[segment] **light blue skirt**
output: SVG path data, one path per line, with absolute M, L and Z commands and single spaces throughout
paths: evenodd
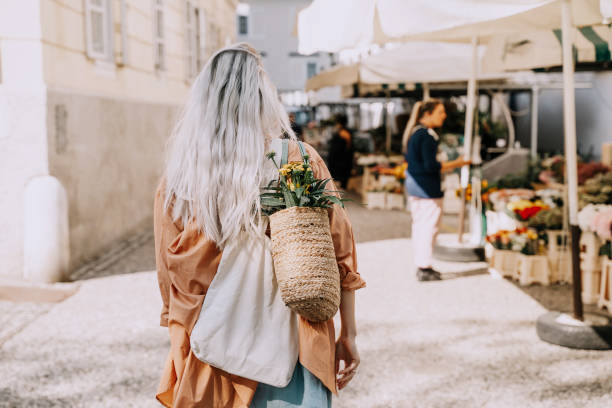
M 291 380 L 289 384 L 283 388 L 279 388 L 269 385 L 261 383 L 257 386 L 250 408 L 292 408 L 297 407 L 320 408 L 331 408 L 332 400 L 331 392 L 323 385 L 321 381 L 300 364 L 298 361 Z

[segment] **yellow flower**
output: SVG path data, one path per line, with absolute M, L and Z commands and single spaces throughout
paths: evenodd
M 289 182 L 288 187 L 289 185 L 289 189 L 292 191 L 295 191 L 295 187 L 296 188 L 293 182 Z
M 482 180 L 482 188 L 486 189 L 488 186 L 488 181 L 486 180 Z

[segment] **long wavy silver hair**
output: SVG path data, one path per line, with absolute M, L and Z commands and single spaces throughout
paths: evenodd
M 285 134 L 295 140 L 286 112 L 279 99 L 276 89 L 267 76 L 257 52 L 248 44 L 240 43 L 220 50 L 210 58 L 195 80 L 190 90 L 187 102 L 169 140 L 165 172 L 166 184 L 165 210 L 172 208 L 172 216 L 175 220 L 182 219 L 184 225 L 191 221 L 195 222 L 203 234 L 222 248 L 242 231 L 257 233 L 261 214 L 259 199 L 260 188 L 275 177 L 274 166 L 265 156 L 271 140 Z

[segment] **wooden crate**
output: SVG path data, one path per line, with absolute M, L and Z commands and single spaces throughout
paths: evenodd
M 366 197 L 367 209 L 376 209 L 374 208 L 385 209 L 386 207 L 386 192 L 366 192 Z
M 602 262 L 602 271 L 600 283 L 600 289 L 599 296 L 597 304 L 599 308 L 606 308 L 610 312 L 612 312 L 612 293 L 611 289 L 612 285 L 612 260 L 605 256 Z
M 395 209 L 400 210 L 404 210 L 405 208 L 405 198 L 404 194 L 400 193 L 387 193 L 386 198 L 386 209 L 395 210 Z
M 599 299 L 601 283 L 601 269 L 596 269 L 582 268 L 581 266 L 582 286 L 582 300 L 584 304 L 596 304 Z
M 535 283 L 539 283 L 543 285 L 549 285 L 551 280 L 551 272 L 550 263 L 548 257 L 543 255 L 529 255 L 519 254 L 515 270 L 515 275 L 518 279 L 519 283 L 524 286 Z
M 509 250 L 493 249 L 493 254 L 491 258 L 491 267 L 501 274 L 504 277 L 509 277 L 514 278 L 516 267 L 516 263 L 518 258 L 519 252 Z

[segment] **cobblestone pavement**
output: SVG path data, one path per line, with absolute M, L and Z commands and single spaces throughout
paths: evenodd
M 155 269 L 154 240 L 152 226 L 152 220 L 142 224 L 140 228 L 127 237 L 117 242 L 98 256 L 84 264 L 70 274 L 69 281 L 79 280 L 151 270 Z M 347 203 L 347 210 L 353 226 L 356 243 L 389 239 L 410 237 L 410 216 L 408 212 L 395 210 L 369 210 L 359 203 L 359 199 L 355 196 L 350 197 L 355 200 Z M 448 215 L 443 217 L 442 231 L 453 231 L 457 216 Z
M 86 262 L 70 274 L 69 280 L 73 281 L 129 273 L 151 270 L 155 269 L 155 263 L 154 240 L 152 220 L 147 220 L 128 236 L 118 241 L 92 259 Z
M 338 407 L 513 407 L 518 406 L 541 407 L 612 407 L 612 374 L 609 353 L 571 351 L 544 344 L 536 339 L 533 322 L 546 309 L 571 310 L 571 287 L 561 285 L 520 287 L 508 281 L 492 279 L 489 275 L 470 276 L 457 274 L 442 282 L 417 285 L 410 271 L 410 215 L 400 211 L 368 210 L 354 202 L 347 205 L 358 245 L 360 269 L 368 282 L 368 289 L 360 293 L 358 298 L 359 342 L 364 363 L 357 378 L 334 404 Z M 61 303 L 17 303 L 0 301 L 0 378 L 0 407 L 158 407 L 152 397 L 168 347 L 167 331 L 158 327 L 159 298 L 154 271 L 155 266 L 152 228 L 150 222 L 73 272 L 70 279 L 81 281 L 83 286 L 76 295 Z M 442 231 L 451 232 L 456 227 L 456 216 L 445 216 Z
M 51 309 L 53 305 L 52 303 L 18 302 L 4 301 L 0 301 L 0 348 L 9 339 L 18 333 L 37 318 Z
M 361 271 L 369 286 L 357 293 L 358 342 L 362 364 L 356 377 L 334 402 L 335 408 L 398 408 L 487 407 L 573 408 L 577 407 L 606 408 L 612 406 L 612 353 L 574 350 L 549 345 L 537 339 L 534 322 L 546 309 L 509 282 L 487 274 L 419 284 L 406 270 L 410 261 L 410 241 L 401 239 L 360 243 L 357 248 Z M 102 407 L 158 407 L 154 394 L 169 347 L 167 329 L 157 326 L 161 303 L 157 289 L 155 272 L 143 272 L 83 280 L 76 294 L 53 307 L 6 342 L 0 348 L 0 407 L 20 408 L 59 407 L 95 408 Z

